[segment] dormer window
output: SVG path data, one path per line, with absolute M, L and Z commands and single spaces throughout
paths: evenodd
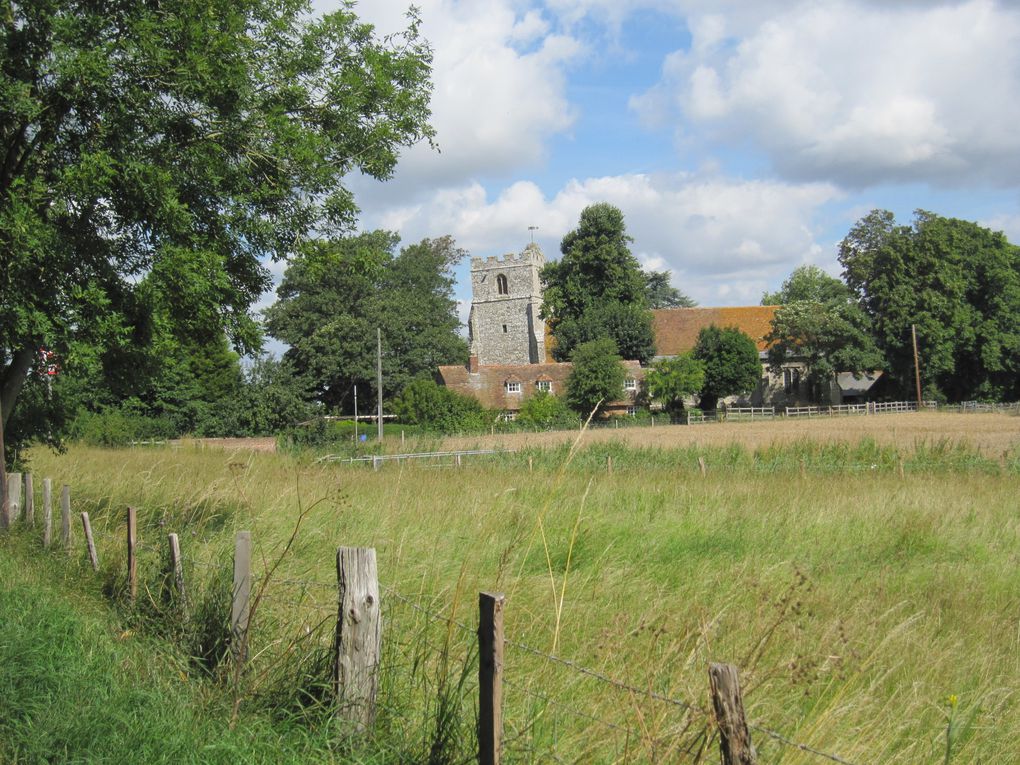
M 552 380 L 537 380 L 536 383 L 536 387 L 539 391 L 548 392 L 546 393 L 552 392 Z
M 637 382 L 635 378 L 627 378 L 624 383 L 624 387 L 626 391 L 635 391 L 637 388 Z
M 505 274 L 498 274 L 496 278 L 497 291 L 499 295 L 508 295 L 508 283 Z
M 521 394 L 521 382 L 517 381 L 507 380 L 504 384 L 506 393 L 511 394 Z

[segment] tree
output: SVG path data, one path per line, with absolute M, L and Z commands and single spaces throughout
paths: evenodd
M 872 322 L 877 343 L 888 362 L 888 371 L 905 395 L 913 390 L 913 352 L 910 325 L 916 325 L 923 383 L 932 394 L 942 393 L 951 400 L 974 398 L 1014 399 L 1020 396 L 1020 249 L 1007 241 L 1004 235 L 964 221 L 917 210 L 912 227 L 897 225 L 891 212 L 876 210 L 858 221 L 841 244 L 839 257 L 847 283 Z
M 806 265 L 795 268 L 784 282 L 781 289 L 775 293 L 764 292 L 760 304 L 766 306 L 773 305 L 778 306 L 794 302 L 812 302 L 826 304 L 837 302 L 846 302 L 852 298 L 852 292 L 842 281 L 825 273 L 822 269 L 814 265 Z
M 315 242 L 289 264 L 277 292 L 278 301 L 265 311 L 268 333 L 291 346 L 284 355 L 300 376 L 308 380 L 317 399 L 327 406 L 350 411 L 353 407 L 353 386 L 358 385 L 365 402 L 376 387 L 377 327 L 382 332 L 384 396 L 394 396 L 418 376 L 431 374 L 438 365 L 467 362 L 467 344 L 457 331 L 460 325 L 453 296 L 453 267 L 464 255 L 449 236 L 420 242 L 395 253 L 400 238 L 390 232 L 376 231 L 333 241 Z
M 700 396 L 700 408 L 707 411 L 716 409 L 719 398 L 752 391 L 758 383 L 762 370 L 757 348 L 753 339 L 736 327 L 720 328 L 713 324 L 701 330 L 692 353 L 693 358 L 702 362 L 704 366 L 704 382 Z
M 2 420 L 7 423 L 41 345 L 64 354 L 76 344 L 94 344 L 105 349 L 94 356 L 107 365 L 130 354 L 105 352 L 148 347 L 158 322 L 165 322 L 172 337 L 197 341 L 227 335 L 238 350 L 246 353 L 260 346 L 259 328 L 248 310 L 271 282 L 264 259 L 288 257 L 313 234 L 334 235 L 352 227 L 356 208 L 343 179 L 359 171 L 383 180 L 392 172 L 399 148 L 433 136 L 427 124 L 431 51 L 419 37 L 414 16 L 406 33 L 382 41 L 346 7 L 315 20 L 303 0 L 232 2 L 226 0 L 90 3 L 69 0 L 8 2 L 0 26 L 0 189 L 0 373 Z
M 427 430 L 444 433 L 450 433 L 462 430 L 475 430 L 486 427 L 488 419 L 482 405 L 474 398 L 458 393 L 425 378 L 421 378 L 411 381 L 393 401 L 393 411 L 402 422 L 419 426 Z
M 556 344 L 552 354 L 560 362 L 569 359 L 578 345 L 607 333 L 616 343 L 617 351 L 632 359 L 648 362 L 654 355 L 654 336 L 651 330 L 651 315 L 648 309 L 645 277 L 629 248 L 631 238 L 627 235 L 622 212 L 611 204 L 599 203 L 585 208 L 581 214 L 578 227 L 566 235 L 561 242 L 562 259 L 545 265 L 541 273 L 543 285 L 543 317 L 549 320 Z
M 624 393 L 623 387 L 626 374 L 614 342 L 609 337 L 583 343 L 576 347 L 571 358 L 573 367 L 567 382 L 567 400 L 571 408 L 585 416 L 594 411 L 599 410 L 607 403 L 621 399 Z
M 648 271 L 643 273 L 645 280 L 645 291 L 648 307 L 652 309 L 673 308 L 689 308 L 697 306 L 697 302 L 670 284 L 671 271 Z
M 837 372 L 852 372 L 858 375 L 866 371 L 881 369 L 884 365 L 883 357 L 877 348 L 871 333 L 870 321 L 856 303 L 837 300 L 826 303 L 809 301 L 790 301 L 776 310 L 766 342 L 770 344 L 768 355 L 772 373 L 779 373 L 789 357 L 796 357 L 805 363 L 807 368 L 806 381 L 810 387 L 813 400 L 819 401 L 826 385 L 832 382 Z
M 522 402 L 516 421 L 525 426 L 540 428 L 549 428 L 557 426 L 568 426 L 577 423 L 575 414 L 571 411 L 563 399 L 547 391 L 537 391 Z
M 680 415 L 684 409 L 684 399 L 701 391 L 705 381 L 705 368 L 703 363 L 689 354 L 682 354 L 677 356 L 656 362 L 646 374 L 645 381 L 648 392 L 652 399 L 661 402 L 665 410 L 674 418 Z

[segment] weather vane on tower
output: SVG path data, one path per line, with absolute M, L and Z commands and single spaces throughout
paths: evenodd
M 533 225 L 528 227 L 528 229 L 531 235 L 531 242 L 533 245 L 534 241 L 534 230 L 538 230 L 539 226 L 533 226 Z

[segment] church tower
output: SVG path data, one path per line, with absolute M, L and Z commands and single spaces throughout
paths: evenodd
M 539 272 L 546 262 L 539 247 L 532 242 L 519 255 L 509 254 L 503 257 L 471 258 L 472 303 L 469 320 L 470 354 L 482 365 L 545 363 L 545 323 L 539 316 L 542 303 L 542 292 Z

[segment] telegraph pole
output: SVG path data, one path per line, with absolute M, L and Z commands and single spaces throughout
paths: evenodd
M 381 443 L 383 439 L 383 401 L 382 378 L 381 347 L 381 329 L 377 327 L 377 401 L 378 405 L 377 416 L 377 437 Z
M 919 369 L 919 361 L 916 331 L 916 325 L 911 324 L 915 372 L 915 376 L 917 403 L 918 412 L 922 410 L 922 397 L 920 376 Z

